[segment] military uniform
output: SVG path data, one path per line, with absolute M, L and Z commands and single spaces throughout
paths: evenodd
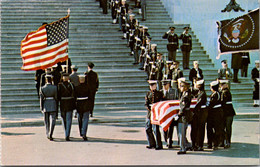
M 127 17 L 126 19 L 128 12 L 128 6 L 129 6 L 126 2 L 123 6 L 121 3 L 119 10 L 120 16 L 119 14 L 120 18 L 119 17 L 120 21 L 119 23 L 120 27 L 120 30 L 124 31 L 123 32 L 123 38 L 121 39 L 125 39 L 126 37 L 126 29 Z
M 77 98 L 76 105 L 77 112 L 78 114 L 78 118 L 79 128 L 80 136 L 83 137 L 84 140 L 87 140 L 86 134 L 87 132 L 89 119 L 90 109 L 90 102 L 89 97 L 90 93 L 88 85 L 84 83 L 80 83 L 75 89 L 75 93 Z
M 230 68 L 226 67 L 227 68 L 222 67 L 222 68 L 218 70 L 218 79 L 223 80 L 229 80 L 228 86 L 229 84 L 229 89 L 231 89 L 231 86 L 230 79 L 234 78 L 233 77 L 232 73 Z M 222 60 L 221 63 L 225 63 L 226 65 L 226 60 Z
M 42 88 L 41 86 L 40 95 L 40 103 L 41 111 L 43 112 L 47 138 L 51 140 L 53 140 L 52 136 L 56 122 L 56 114 L 58 110 L 57 107 L 58 100 L 57 93 L 57 86 L 50 83 L 46 83 Z M 53 76 L 47 75 L 46 74 L 46 79 L 47 77 L 51 77 Z M 51 117 L 51 122 L 50 120 Z M 51 126 L 51 130 L 50 128 Z
M 79 81 L 79 77 L 77 71 L 78 68 L 77 67 L 73 65 L 72 67 L 73 71 L 70 75 L 69 77 L 71 82 L 73 83 L 75 87 L 79 85 L 80 84 Z
M 146 0 L 141 0 L 141 9 L 142 17 L 142 21 L 145 21 L 146 19 L 146 7 L 147 3 L 146 5 Z
M 179 42 L 177 34 L 173 33 L 170 31 L 166 32 L 162 37 L 163 39 L 167 39 L 168 41 L 167 47 L 168 53 L 168 60 L 175 61 L 176 59 L 176 51 L 179 47 Z M 168 27 L 171 29 L 175 29 L 175 27 Z
M 60 102 L 60 109 L 61 113 L 62 121 L 64 127 L 65 133 L 65 137 L 67 141 L 71 139 L 69 139 L 71 129 L 72 121 L 72 117 L 73 111 L 76 107 L 75 98 L 75 90 L 74 85 L 70 82 L 66 81 L 62 81 L 64 82 L 59 83 L 58 88 L 58 98 Z M 62 75 L 67 75 L 68 77 L 68 74 L 64 74 Z
M 41 69 L 40 69 L 36 71 L 35 74 L 35 78 L 37 93 L 38 97 L 40 97 L 39 95 L 39 91 L 41 84 L 40 86 L 41 82 L 41 76 L 44 72 L 45 74 L 45 71 Z
M 163 99 L 163 95 L 162 92 L 155 90 L 153 91 L 151 91 L 147 92 L 145 99 L 145 106 L 147 107 L 148 113 L 147 111 L 146 122 L 145 128 L 146 130 L 146 134 L 148 142 L 148 148 L 153 148 L 162 149 L 161 135 L 160 132 L 159 125 L 152 125 L 150 120 L 151 114 L 151 104 L 161 101 Z M 156 143 L 155 140 L 154 136 L 155 134 L 156 138 Z M 154 131 L 154 134 L 153 133 Z
M 189 69 L 190 51 L 191 53 L 192 47 L 192 38 L 190 34 L 189 34 L 184 33 L 180 35 L 179 39 L 183 40 L 182 41 L 181 50 L 182 50 L 183 58 L 183 69 Z M 186 26 L 184 29 L 187 28 Z
M 179 69 L 181 68 L 176 68 L 178 69 L 173 69 L 172 72 L 172 78 L 171 76 L 172 80 L 172 88 L 177 89 L 178 89 L 178 79 L 183 77 L 184 76 L 182 70 Z
M 238 78 L 238 73 L 240 68 L 241 70 L 242 66 L 242 55 L 239 53 L 232 53 L 231 65 L 231 69 L 232 68 L 234 73 L 233 82 L 235 82 L 239 83 Z
M 158 82 L 159 89 L 162 89 L 162 85 L 161 81 L 163 78 L 163 74 L 164 62 L 161 58 L 160 61 L 158 58 L 156 61 L 156 79 Z
M 194 86 L 194 81 L 200 80 L 203 79 L 203 73 L 201 69 L 200 68 L 194 69 L 196 68 L 192 68 L 189 73 L 189 79 L 192 83 L 192 86 Z
M 250 59 L 249 52 L 243 52 L 241 53 L 242 57 L 242 61 L 241 65 L 242 63 L 241 72 L 241 77 L 247 77 L 248 70 L 248 66 L 250 63 Z
M 254 106 L 258 107 L 259 106 L 259 78 L 260 80 L 259 75 L 259 68 L 256 68 L 256 67 L 252 69 L 251 73 L 251 77 L 254 82 L 253 98 L 253 100 L 258 101 L 258 102 L 254 102 Z

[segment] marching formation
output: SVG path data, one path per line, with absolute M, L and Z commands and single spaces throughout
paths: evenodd
M 95 95 L 98 90 L 99 85 L 99 81 L 97 73 L 93 71 L 94 64 L 91 61 L 88 65 L 88 71 L 83 75 L 79 75 L 77 72 L 77 66 L 73 65 L 71 67 L 67 65 L 62 65 L 59 63 L 52 67 L 45 70 L 46 71 L 38 70 L 36 72 L 36 86 L 39 94 L 40 102 L 40 106 L 41 110 L 44 115 L 44 119 L 46 130 L 46 134 L 48 139 L 52 141 L 53 139 L 53 133 L 58 116 L 58 112 L 60 109 L 60 112 L 65 133 L 65 140 L 70 142 L 70 133 L 72 124 L 73 112 L 75 110 L 77 114 L 76 117 L 78 118 L 79 130 L 79 134 L 86 142 L 87 138 L 87 132 L 88 126 L 89 116 L 93 117 L 93 113 L 94 105 Z

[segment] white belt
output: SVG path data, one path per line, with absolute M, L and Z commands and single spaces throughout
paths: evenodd
M 63 100 L 73 99 L 73 97 L 61 97 L 62 101 Z
M 183 45 L 191 45 L 188 43 L 183 43 Z
M 202 105 L 201 108 L 206 108 L 206 105 Z
M 48 100 L 53 99 L 54 99 L 54 97 L 47 97 L 44 99 L 50 99 Z
M 248 58 L 248 56 L 242 56 L 242 58 Z
M 167 44 L 177 44 L 177 42 L 170 42 Z
M 216 105 L 212 108 L 217 108 L 221 107 L 221 104 L 217 104 L 219 105 Z
M 78 97 L 77 100 L 87 100 L 89 98 L 87 97 Z
M 232 104 L 232 101 L 228 101 L 230 102 L 226 102 L 226 104 Z

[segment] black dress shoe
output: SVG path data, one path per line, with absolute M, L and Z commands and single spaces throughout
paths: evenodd
M 189 151 L 193 151 L 193 147 L 189 147 L 185 150 Z
M 87 137 L 83 137 L 84 142 L 85 141 L 88 141 L 88 138 Z
M 168 145 L 168 148 L 173 148 L 173 146 L 172 145 Z
M 146 148 L 151 149 L 156 148 L 153 146 L 146 146 Z
M 51 137 L 48 139 L 51 141 L 53 141 L 53 138 Z
M 155 150 L 162 150 L 164 148 L 162 147 L 156 147 Z
M 204 151 L 204 150 L 201 146 L 200 148 L 199 146 L 198 151 Z
M 177 152 L 178 155 L 185 154 L 186 154 L 186 151 L 181 151 Z
M 66 137 L 65 139 L 66 141 L 70 141 L 69 137 Z
M 224 149 L 230 148 L 230 144 L 226 144 L 224 147 Z
M 91 112 L 90 117 L 93 117 L 93 114 Z
M 208 145 L 207 147 L 208 149 L 212 149 L 212 145 Z

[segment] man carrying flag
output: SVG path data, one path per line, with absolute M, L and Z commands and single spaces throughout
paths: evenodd
M 68 40 L 69 20 L 69 9 L 67 16 L 49 24 L 44 24 L 36 31 L 31 32 L 27 34 L 25 38 L 21 42 L 21 56 L 23 60 L 23 65 L 21 69 L 25 71 L 30 71 L 34 70 L 43 69 L 50 67 L 60 62 L 64 61 L 68 59 Z

